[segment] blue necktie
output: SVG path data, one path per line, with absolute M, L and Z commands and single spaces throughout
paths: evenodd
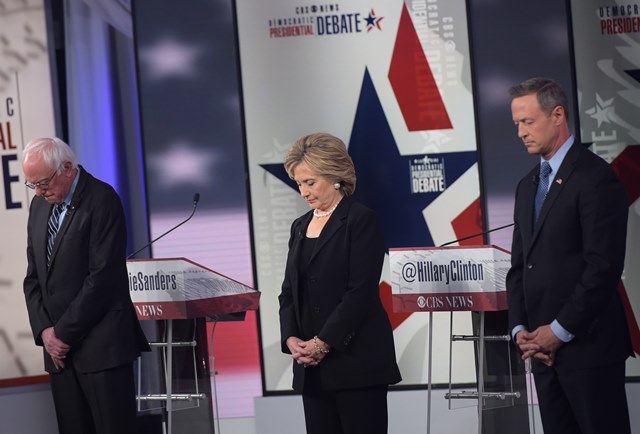
M 48 226 L 47 230 L 48 234 L 47 245 L 47 264 L 50 264 L 51 255 L 55 241 L 56 236 L 59 229 L 60 223 L 60 216 L 65 207 L 65 202 L 58 204 L 54 205 L 53 209 L 48 221 Z
M 548 190 L 549 182 L 549 175 L 552 170 L 550 165 L 546 160 L 541 164 L 540 171 L 540 175 L 539 179 L 538 186 L 535 198 L 534 219 L 534 224 L 536 223 L 538 218 Z

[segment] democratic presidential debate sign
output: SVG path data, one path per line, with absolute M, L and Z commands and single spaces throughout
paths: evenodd
M 23 281 L 27 265 L 26 251 L 27 241 L 26 225 L 29 207 L 34 192 L 25 186 L 21 165 L 22 149 L 32 138 L 56 136 L 53 94 L 49 58 L 48 39 L 44 0 L 25 0 L 0 3 L 0 86 L 0 227 L 2 231 L 2 244 L 0 248 L 0 387 L 33 383 L 35 377 L 44 374 L 42 349 L 34 344 L 23 292 Z
M 249 287 L 219 274 L 185 258 L 169 258 L 167 259 L 133 260 L 127 261 L 130 294 L 139 320 L 160 319 L 185 319 L 256 310 L 259 302 L 260 293 Z
M 491 246 L 478 246 L 476 247 L 455 247 L 404 249 L 390 249 L 391 278 L 393 307 L 395 312 L 444 311 L 494 311 L 507 309 L 505 281 L 510 265 L 510 254 L 500 248 Z
M 636 2 L 623 2 L 612 0 L 572 0 L 570 4 L 574 46 L 576 83 L 578 94 L 578 115 L 580 123 L 579 140 L 583 143 L 589 143 L 592 151 L 610 163 L 625 187 L 628 206 L 627 242 L 624 271 L 618 290 L 622 298 L 634 352 L 640 356 L 640 242 L 640 169 L 640 49 L 640 5 Z M 631 377 L 640 377 L 640 357 L 629 358 L 626 364 L 626 376 Z
M 246 138 L 256 287 L 263 293 L 259 315 L 265 392 L 291 390 L 291 357 L 282 353 L 278 313 L 278 297 L 283 279 L 292 220 L 310 210 L 282 166 L 292 142 L 306 134 L 325 131 L 343 139 L 357 171 L 356 199 L 373 209 L 381 220 L 387 247 L 434 246 L 482 231 L 476 138 L 466 0 L 371 0 L 327 1 L 272 0 L 268 1 L 236 0 Z M 403 374 L 403 385 L 426 384 L 430 375 L 426 369 L 429 351 L 424 333 L 428 326 L 424 315 L 393 313 L 387 265 L 378 288 L 394 332 L 398 363 Z M 443 314 L 434 320 L 434 352 L 448 354 L 449 314 Z M 454 374 L 464 382 L 476 381 L 471 346 L 466 365 Z M 448 363 L 442 358 L 443 368 L 434 370 L 433 383 L 447 383 Z

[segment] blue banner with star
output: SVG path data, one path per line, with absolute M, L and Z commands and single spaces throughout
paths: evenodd
M 262 2 L 236 1 L 252 213 L 253 245 L 256 262 L 256 287 L 262 291 L 260 317 L 265 392 L 291 389 L 290 359 L 280 352 L 277 297 L 283 277 L 291 222 L 309 209 L 282 167 L 286 153 L 297 137 L 323 130 L 344 139 L 357 171 L 356 197 L 377 212 L 383 225 L 388 248 L 435 246 L 482 231 L 476 134 L 465 1 L 358 1 L 303 4 L 289 0 Z M 422 385 L 427 383 L 428 328 L 426 315 L 394 312 L 392 308 L 388 258 L 380 284 L 380 294 L 392 323 L 404 385 Z M 436 314 L 434 324 L 434 383 L 448 383 L 449 314 Z M 453 360 L 454 380 L 462 383 L 475 382 L 472 346 L 467 353 Z M 471 327 L 468 313 L 455 314 L 454 326 L 465 330 Z M 480 244 L 481 238 L 470 241 Z

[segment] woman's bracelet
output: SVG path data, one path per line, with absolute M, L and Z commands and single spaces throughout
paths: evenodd
M 327 349 L 321 348 L 317 341 L 318 337 L 314 335 L 313 339 L 313 343 L 315 350 L 317 354 L 325 354 L 329 353 L 329 350 Z

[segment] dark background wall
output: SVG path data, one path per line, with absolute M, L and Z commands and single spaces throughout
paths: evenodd
M 539 76 L 552 78 L 564 88 L 570 100 L 573 100 L 572 58 L 569 47 L 570 31 L 568 21 L 567 2 L 555 0 L 526 1 L 522 0 L 469 0 L 468 4 L 473 63 L 472 68 L 475 86 L 482 183 L 484 191 L 486 229 L 498 227 L 512 222 L 513 197 L 517 182 L 537 162 L 536 157 L 529 156 L 517 135 L 515 126 L 511 120 L 509 87 L 529 78 Z M 511 230 L 506 229 L 490 235 L 489 241 L 502 247 L 510 248 Z M 577 117 L 572 112 L 569 119 L 573 120 Z
M 485 231 L 512 223 L 512 216 L 515 187 L 521 178 L 537 161 L 537 157 L 528 155 L 512 121 L 508 89 L 515 84 L 532 77 L 541 76 L 552 78 L 564 88 L 571 101 L 573 97 L 572 58 L 570 51 L 570 28 L 568 22 L 568 2 L 555 0 L 524 1 L 486 0 L 468 0 L 468 6 L 477 124 Z M 513 373 L 513 388 L 522 394 L 515 406 L 486 411 L 483 418 L 483 431 L 496 434 L 517 432 L 522 433 L 529 432 L 529 419 L 524 365 L 512 346 L 510 361 L 502 343 L 488 343 L 486 349 L 486 365 L 493 383 L 486 384 L 486 391 L 509 391 L 509 367 Z M 486 313 L 485 334 L 490 335 L 508 334 L 506 312 Z M 488 234 L 486 242 L 511 250 L 511 227 Z M 475 326 L 480 321 L 475 316 Z M 572 112 L 571 119 L 576 119 Z

